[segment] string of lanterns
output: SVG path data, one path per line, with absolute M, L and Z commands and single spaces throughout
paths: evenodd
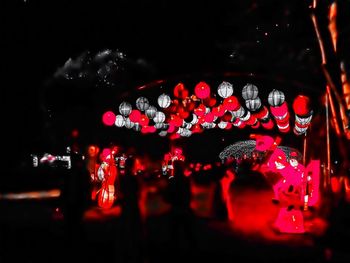
M 102 120 L 105 125 L 135 130 L 145 134 L 157 132 L 161 136 L 169 136 L 173 139 L 181 137 L 188 137 L 196 133 L 200 133 L 207 129 L 211 129 L 216 128 L 230 130 L 233 126 L 241 129 L 247 126 L 253 129 L 262 128 L 270 130 L 276 126 L 280 132 L 285 133 L 290 132 L 290 115 L 287 103 L 283 92 L 275 89 L 270 92 L 267 99 L 269 107 L 265 106 L 259 96 L 258 86 L 248 83 L 242 88 L 241 98 L 234 94 L 234 89 L 231 83 L 224 81 L 217 87 L 217 92 L 213 94 L 209 85 L 205 82 L 201 81 L 194 86 L 194 94 L 191 94 L 184 84 L 180 82 L 174 87 L 173 94 L 173 99 L 169 94 L 165 93 L 160 94 L 156 100 L 157 106 L 151 104 L 149 100 L 145 97 L 140 97 L 136 100 L 134 109 L 131 103 L 124 101 L 120 104 L 116 115 L 113 111 L 108 111 L 103 114 Z M 310 99 L 304 95 L 298 95 L 293 102 L 293 107 L 295 119 L 295 123 L 293 131 L 297 135 L 305 134 L 311 122 L 313 112 L 310 108 Z

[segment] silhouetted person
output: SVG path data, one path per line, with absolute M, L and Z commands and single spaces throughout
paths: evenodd
M 83 161 L 81 155 L 72 152 L 71 157 L 72 168 L 64 171 L 64 181 L 61 194 L 62 202 L 62 208 L 64 219 L 64 224 L 65 244 L 67 247 L 67 251 L 68 255 L 73 255 L 80 259 L 79 252 L 83 245 L 84 236 L 83 219 L 84 213 L 90 204 L 90 179 L 89 174 Z
M 189 178 L 184 176 L 184 162 L 178 161 L 174 161 L 174 177 L 169 180 L 169 199 L 172 206 L 171 217 L 172 215 L 172 246 L 174 251 L 177 252 L 173 253 L 182 258 L 181 251 L 187 254 L 184 256 L 187 256 L 192 252 L 194 248 L 193 221 L 193 216 L 192 212 L 190 208 L 190 198 L 191 198 Z
M 142 224 L 138 205 L 139 191 L 139 185 L 138 174 L 133 174 L 134 163 L 135 159 L 131 156 L 128 156 L 125 163 L 125 168 L 119 170 L 120 196 L 119 198 L 122 211 L 121 218 L 121 233 L 116 233 L 122 237 L 117 244 L 116 253 L 116 262 L 142 262 Z

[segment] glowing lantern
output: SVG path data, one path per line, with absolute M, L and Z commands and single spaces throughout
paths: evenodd
M 139 121 L 141 116 L 141 112 L 139 110 L 133 109 L 135 110 L 132 110 L 129 116 L 130 121 L 134 122 L 138 122 Z
M 288 114 L 288 107 L 286 102 L 283 103 L 279 106 L 271 106 L 270 109 L 271 112 L 274 117 L 281 117 L 285 115 L 287 112 Z
M 139 97 L 136 101 L 136 106 L 140 111 L 144 111 L 148 109 L 150 105 L 148 99 L 144 97 Z
M 232 96 L 225 98 L 223 104 L 226 109 L 231 111 L 235 111 L 239 109 L 240 105 L 238 100 L 235 96 Z
M 224 105 L 218 105 L 217 107 L 213 107 L 212 109 L 212 113 L 216 116 L 219 117 L 223 116 L 226 110 L 223 106 Z
M 258 94 L 258 88 L 254 85 L 249 83 L 245 85 L 242 90 L 242 97 L 246 100 L 251 100 L 257 98 Z
M 166 129 L 167 130 L 168 129 L 168 125 L 164 123 L 155 123 L 154 127 L 157 129 L 162 129 L 162 130 Z
M 113 126 L 115 122 L 116 118 L 115 114 L 111 111 L 108 111 L 103 114 L 102 119 L 103 123 L 108 126 Z
M 160 133 L 159 131 L 159 136 L 164 137 L 167 135 L 167 131 L 161 131 Z
M 289 132 L 290 128 L 290 127 L 289 123 L 286 124 L 282 126 L 282 125 L 277 123 L 277 126 L 280 131 L 285 133 Z
M 116 116 L 115 125 L 118 127 L 123 127 L 125 124 L 125 120 L 123 116 L 119 115 Z
M 149 106 L 147 110 L 145 112 L 146 116 L 150 119 L 152 119 L 156 116 L 157 108 L 154 106 Z
M 249 120 L 251 118 L 251 114 L 248 110 L 245 115 L 246 116 L 241 117 L 240 119 L 245 122 Z
M 134 124 L 134 122 L 133 122 L 128 118 L 125 119 L 125 124 L 124 124 L 127 129 L 129 129 L 133 128 Z
M 269 113 L 268 109 L 264 106 L 262 108 L 261 107 L 257 113 L 255 113 L 256 118 L 260 119 L 260 120 L 269 118 Z
M 258 97 L 254 99 L 249 99 L 245 101 L 246 106 L 249 110 L 254 111 L 258 110 L 261 106 L 261 101 L 259 97 Z
M 122 102 L 119 107 L 119 113 L 124 116 L 126 117 L 131 113 L 132 109 L 132 107 L 130 103 L 126 102 Z
M 245 113 L 245 109 L 242 107 L 239 108 L 239 109 L 235 111 L 231 111 L 232 115 L 237 118 L 239 118 L 243 117 Z
M 198 116 L 204 116 L 206 112 L 206 107 L 202 104 L 201 104 L 196 108 L 194 109 L 194 113 Z
M 228 130 L 232 128 L 232 124 L 231 123 L 227 123 L 227 127 L 226 125 L 225 129 Z
M 192 113 L 193 114 L 188 117 L 192 119 L 188 119 L 187 117 L 189 123 L 193 124 L 192 125 L 197 123 L 198 122 L 198 118 L 196 114 Z
M 164 122 L 166 118 L 164 113 L 159 111 L 157 111 L 155 117 L 154 116 L 153 121 L 156 123 L 160 123 Z
M 162 108 L 167 108 L 169 107 L 171 103 L 171 99 L 169 95 L 165 94 L 161 94 L 158 98 L 158 105 Z
M 275 89 L 274 89 L 269 93 L 268 97 L 268 101 L 269 105 L 274 107 L 279 106 L 283 104 L 285 100 L 285 96 L 283 92 Z
M 239 119 L 236 119 L 233 123 L 234 126 L 242 129 L 243 128 L 246 126 L 245 122 Z
M 139 131 L 141 131 L 141 125 L 139 123 L 135 123 L 133 127 L 134 130 L 138 132 Z
M 205 98 L 209 97 L 210 93 L 210 88 L 208 84 L 204 82 L 199 82 L 195 87 L 194 91 L 196 96 L 201 99 L 205 99 Z
M 295 113 L 296 114 L 300 116 L 308 116 L 310 113 L 310 99 L 306 96 L 302 95 L 298 95 L 295 99 L 293 103 L 293 109 Z
M 214 121 L 214 114 L 210 112 L 208 113 L 204 116 L 205 122 L 209 122 L 210 123 Z
M 274 124 L 272 120 L 270 119 L 266 120 L 268 121 L 263 121 L 262 119 L 261 124 L 265 129 L 272 129 L 274 126 Z
M 218 123 L 218 127 L 221 129 L 225 129 L 228 123 L 229 122 L 227 122 L 222 121 Z
M 207 106 L 209 107 L 213 107 L 216 103 L 216 99 L 215 98 L 207 97 L 208 98 L 204 99 L 203 103 Z
M 308 117 L 304 118 L 300 117 L 297 115 L 295 115 L 295 120 L 297 123 L 302 125 L 306 125 L 310 124 L 312 118 L 312 114 Z
M 257 119 L 255 123 L 255 125 L 254 123 L 251 127 L 254 129 L 256 129 L 260 127 L 260 123 Z
M 139 120 L 139 124 L 143 126 L 147 126 L 149 122 L 149 120 L 146 115 L 141 115 Z
M 232 95 L 234 91 L 232 84 L 229 84 L 231 83 L 223 81 L 225 82 L 223 82 L 218 86 L 218 90 L 217 91 L 219 96 L 223 98 L 226 98 Z
M 171 124 L 175 126 L 176 127 L 181 127 L 184 121 L 182 120 L 184 119 L 182 119 L 176 115 L 171 115 L 170 117 L 169 124 Z
M 174 96 L 178 98 L 181 98 L 181 95 L 182 91 L 186 90 L 185 89 L 185 87 L 183 83 L 179 83 L 175 86 L 174 91 Z
M 222 120 L 226 122 L 230 122 L 232 118 L 232 116 L 231 112 L 227 111 L 229 112 L 227 112 L 223 115 Z
M 250 115 L 250 118 L 246 121 L 245 122 L 246 124 L 251 126 L 255 124 L 256 124 L 257 120 L 256 117 L 255 117 L 252 115 Z

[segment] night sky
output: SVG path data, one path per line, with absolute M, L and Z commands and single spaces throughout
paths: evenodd
M 73 126 L 81 127 L 84 142 L 106 142 L 111 137 L 110 131 L 102 132 L 95 127 L 101 112 L 112 103 L 111 98 L 117 98 L 121 94 L 138 86 L 156 79 L 176 78 L 181 75 L 198 76 L 206 72 L 243 71 L 275 79 L 303 83 L 302 91 L 314 94 L 323 89 L 325 83 L 320 70 L 320 57 L 319 50 L 309 14 L 308 1 L 251 0 L 246 1 L 202 1 L 198 4 L 182 1 L 54 1 L 25 0 L 27 1 L 13 1 L 6 7 L 2 50 L 5 60 L 3 88 L 4 116 L 2 128 L 6 131 L 3 137 L 8 161 L 16 165 L 21 159 L 33 151 L 56 150 L 51 144 L 50 138 L 57 136 L 56 144 L 61 143 L 61 137 Z M 69 58 L 76 59 L 87 50 L 93 54 L 106 49 L 117 50 L 127 55 L 127 62 L 123 71 L 117 73 L 116 86 L 101 85 L 97 88 L 95 82 L 68 81 L 55 77 L 55 73 L 62 67 Z M 349 35 L 348 27 L 341 24 L 345 36 Z M 293 96 L 296 90 L 284 90 Z M 57 131 L 58 124 L 63 130 Z M 99 94 L 98 100 L 93 95 Z M 14 154 L 20 158 L 13 158 Z

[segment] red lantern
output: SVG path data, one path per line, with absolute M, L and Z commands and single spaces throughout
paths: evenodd
M 232 118 L 232 114 L 229 112 L 227 112 L 223 115 L 222 120 L 226 122 L 230 122 Z
M 300 116 L 305 116 L 309 115 L 310 111 L 310 99 L 306 96 L 302 95 L 298 95 L 295 99 L 293 103 L 293 109 L 295 113 L 296 114 Z
M 202 99 L 206 99 L 205 98 L 209 97 L 210 93 L 210 88 L 208 84 L 204 82 L 199 82 L 195 87 L 194 92 L 195 90 L 195 94 L 198 98 Z
M 130 121 L 135 122 L 139 122 L 141 116 L 141 112 L 139 110 L 133 109 L 135 110 L 132 110 L 129 116 Z
M 273 116 L 281 117 L 285 115 L 288 111 L 288 107 L 286 102 L 283 102 L 281 106 L 275 106 L 277 107 L 271 106 L 270 105 L 270 109 Z
M 207 113 L 204 117 L 205 121 L 206 122 L 210 123 L 214 121 L 214 117 L 215 117 L 213 113 L 211 112 Z
M 186 89 L 185 88 L 184 84 L 180 82 L 180 83 L 177 84 L 174 89 L 174 96 L 178 98 L 182 97 L 181 96 L 181 92 Z
M 198 116 L 204 116 L 206 111 L 206 109 L 205 105 L 201 104 L 196 108 L 194 109 L 194 113 Z
M 235 111 L 239 109 L 240 105 L 239 101 L 238 101 L 237 97 L 233 96 L 232 96 L 225 98 L 223 103 L 226 109 L 229 110 Z
M 204 99 L 203 103 L 207 106 L 209 107 L 213 107 L 216 103 L 216 99 L 215 98 L 207 97 L 208 98 Z
M 108 126 L 113 126 L 115 122 L 116 118 L 116 116 L 112 111 L 108 111 L 103 114 L 102 119 L 103 123 Z
M 142 114 L 139 119 L 139 124 L 142 126 L 147 126 L 149 122 L 149 120 L 147 116 Z
M 274 124 L 272 120 L 270 119 L 266 122 L 261 122 L 262 126 L 266 129 L 270 129 L 269 130 L 273 128 L 274 126 Z

